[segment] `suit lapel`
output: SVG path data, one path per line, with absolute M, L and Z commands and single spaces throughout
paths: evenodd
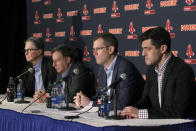
M 150 95 L 153 95 L 149 97 L 153 98 L 157 98 L 155 99 L 150 99 L 155 102 L 152 103 L 156 103 L 154 104 L 158 106 L 156 107 L 160 107 L 158 93 L 158 77 L 156 72 L 155 71 L 155 66 L 153 66 L 152 70 L 152 74 L 149 76 L 151 76 L 150 80 L 151 79 L 150 81 L 153 83 L 152 86 L 153 87 Z
M 165 92 L 165 89 L 167 85 L 168 80 L 168 76 L 169 77 L 173 67 L 174 63 L 174 58 L 176 58 L 172 55 L 168 63 L 164 74 L 164 78 L 162 84 L 161 101 L 162 99 L 162 108 L 164 105 L 164 101 L 165 97 L 164 99 L 165 94 L 164 96 Z
M 47 67 L 46 63 L 46 59 L 43 57 L 42 61 L 41 68 L 42 77 L 43 85 L 45 85 L 45 82 L 46 78 L 45 80 L 46 76 L 47 69 L 46 65 Z M 45 88 L 46 90 L 46 87 Z
M 112 80 L 111 84 L 116 81 L 118 72 L 118 70 L 117 70 L 119 65 L 120 59 L 118 55 L 117 58 L 116 63 L 115 63 L 113 72 L 112 76 Z M 112 97 L 113 91 L 113 89 L 110 90 L 110 94 Z

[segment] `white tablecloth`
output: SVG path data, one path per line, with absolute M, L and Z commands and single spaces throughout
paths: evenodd
M 91 110 L 83 114 L 81 114 L 79 118 L 71 120 L 74 121 L 98 127 L 109 126 L 117 125 L 118 126 L 153 126 L 170 125 L 184 123 L 193 121 L 194 120 L 182 119 L 133 119 L 113 120 L 108 120 L 104 118 L 98 116 L 97 112 L 93 112 L 91 111 L 95 109 L 91 109 Z M 55 119 L 60 120 L 64 120 L 71 121 L 68 119 L 64 119 L 64 116 L 75 115 L 77 115 L 79 111 L 80 110 L 70 111 L 60 111 L 57 109 L 46 108 L 46 104 L 44 103 L 34 103 L 23 112 L 23 113 L 28 114 L 33 114 L 46 116 Z M 19 104 L 12 102 L 7 102 L 7 99 L 0 104 L 0 108 L 4 109 L 8 109 L 13 110 L 17 112 L 20 112 L 30 103 L 26 104 Z M 31 98 L 26 98 L 24 99 L 32 102 L 34 100 Z M 2 95 L 0 96 L 0 100 L 1 100 L 6 96 Z M 31 113 L 34 111 L 38 111 L 40 113 Z

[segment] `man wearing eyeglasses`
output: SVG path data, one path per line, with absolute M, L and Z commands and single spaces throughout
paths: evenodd
M 25 55 L 26 59 L 28 63 L 29 63 L 25 69 L 28 70 L 28 68 L 34 68 L 34 73 L 26 73 L 28 74 L 24 75 L 23 80 L 25 88 L 25 96 L 30 96 L 30 97 L 34 96 L 35 99 L 42 95 L 45 91 L 47 89 L 49 81 L 50 82 L 54 82 L 56 79 L 56 71 L 52 66 L 52 61 L 49 57 L 45 57 L 44 54 L 44 44 L 40 39 L 32 37 L 29 37 L 25 42 L 25 49 L 24 47 Z M 44 102 L 44 96 L 43 99 L 39 99 L 39 102 Z
M 142 77 L 136 67 L 130 62 L 124 58 L 118 55 L 117 56 L 118 50 L 118 42 L 114 35 L 113 35 L 109 33 L 103 33 L 105 34 L 100 34 L 95 37 L 93 41 L 93 54 L 96 60 L 96 63 L 100 66 L 98 70 L 98 88 L 104 87 L 108 87 L 112 83 L 118 80 L 121 74 L 126 73 L 127 78 L 119 83 L 116 88 L 118 97 L 117 100 L 117 107 L 118 109 L 122 109 L 128 105 L 131 105 L 135 103 L 140 97 L 142 93 L 144 82 L 144 81 Z M 84 107 L 88 105 L 91 106 L 96 106 L 96 101 L 93 102 L 90 98 L 86 97 L 82 92 L 79 92 L 75 98 L 75 102 L 77 106 L 82 107 Z M 113 89 L 109 89 L 107 92 L 108 95 L 111 96 L 113 92 Z

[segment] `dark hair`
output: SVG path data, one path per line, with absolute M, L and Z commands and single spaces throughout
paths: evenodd
M 72 47 L 61 44 L 59 45 L 58 45 L 55 47 L 54 48 L 51 53 L 53 54 L 53 53 L 57 51 L 61 52 L 62 56 L 64 57 L 68 57 L 72 58 L 73 47 L 72 49 Z
M 153 28 L 148 30 L 142 34 L 139 38 L 139 39 L 141 42 L 145 40 L 150 39 L 152 40 L 152 44 L 157 48 L 160 48 L 162 44 L 163 45 L 167 45 L 167 51 L 170 51 L 171 45 L 171 40 L 169 32 L 167 31 L 162 27 L 155 27 L 157 28 Z
M 108 33 L 98 34 L 98 35 L 94 37 L 93 42 L 97 40 L 98 39 L 102 38 L 103 39 L 106 46 L 114 46 L 115 47 L 114 54 L 117 54 L 118 50 L 118 41 L 116 37 L 112 34 L 107 32 Z
M 44 44 L 42 40 L 38 38 L 32 37 L 31 37 L 27 38 L 28 39 L 24 42 L 26 43 L 27 42 L 32 42 L 34 45 L 36 49 L 41 49 L 42 51 L 42 53 L 40 54 L 44 55 Z

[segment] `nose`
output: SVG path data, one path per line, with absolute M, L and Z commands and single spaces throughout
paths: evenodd
M 24 54 L 27 55 L 28 53 L 26 50 Z
M 95 49 L 93 52 L 94 57 L 96 54 L 97 56 L 97 51 Z
M 145 57 L 146 53 L 143 49 L 142 54 L 143 57 L 144 55 Z
M 53 60 L 53 67 L 55 67 L 55 62 Z

